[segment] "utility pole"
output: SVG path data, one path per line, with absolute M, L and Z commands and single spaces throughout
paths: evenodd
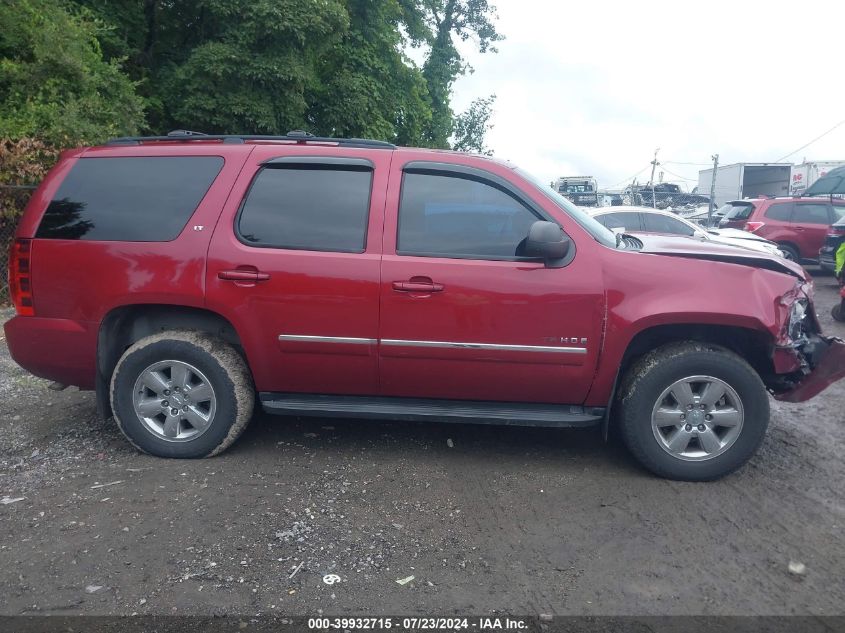
M 652 168 L 650 180 L 649 182 L 651 186 L 652 192 L 652 202 L 653 208 L 656 208 L 655 188 L 654 179 L 655 172 L 656 168 L 659 164 L 657 160 L 657 155 L 659 151 L 659 148 L 657 148 L 654 153 L 654 158 L 651 162 Z
M 711 158 L 713 161 L 713 169 L 711 181 L 710 196 L 707 226 L 711 227 L 712 217 L 715 207 L 715 198 L 716 180 L 718 167 L 719 155 L 715 153 Z

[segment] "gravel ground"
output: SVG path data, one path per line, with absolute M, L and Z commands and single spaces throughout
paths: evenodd
M 372 614 L 526 613 L 644 615 L 845 614 L 845 468 L 840 451 L 845 439 L 845 380 L 802 406 L 774 403 L 769 435 L 757 456 L 739 472 L 716 483 L 690 484 L 660 480 L 642 471 L 618 444 L 605 445 L 596 432 L 285 418 L 259 414 L 244 435 L 225 455 L 202 461 L 162 460 L 139 454 L 124 441 L 113 422 L 96 418 L 93 394 L 70 389 L 57 394 L 13 364 L 3 343 L 0 347 L 0 497 L 25 499 L 0 506 L 0 614 Z M 828 311 L 838 296 L 831 276 L 817 278 L 817 300 L 827 333 L 845 337 L 845 325 L 832 322 Z M 789 573 L 790 562 L 804 564 L 804 574 Z M 340 582 L 325 584 L 324 575 L 337 574 Z

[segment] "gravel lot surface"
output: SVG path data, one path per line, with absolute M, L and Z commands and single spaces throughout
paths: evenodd
M 511 612 L 529 614 L 844 614 L 845 586 L 845 380 L 805 405 L 773 404 L 772 422 L 764 446 L 748 466 L 718 483 L 692 484 L 662 481 L 641 470 L 618 444 L 605 444 L 596 432 L 287 418 L 258 414 L 242 438 L 222 456 L 200 461 L 163 460 L 139 454 L 121 437 L 114 422 L 97 420 L 93 394 L 70 389 L 57 393 L 15 365 L 0 341 L 0 614 L 419 614 Z M 832 276 L 817 277 L 818 308 L 827 333 L 845 337 L 845 325 L 833 322 L 828 312 L 838 296 Z M 340 582 L 325 584 L 326 574 L 336 574 Z

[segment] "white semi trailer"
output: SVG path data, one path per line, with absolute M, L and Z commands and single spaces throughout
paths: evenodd
M 765 196 L 777 197 L 790 195 L 790 182 L 793 164 L 789 163 L 737 163 L 718 167 L 716 178 L 714 199 L 717 207 L 722 205 L 728 201 Z M 710 194 L 713 169 L 700 170 L 697 192 L 706 195 Z
M 810 185 L 833 169 L 845 165 L 845 161 L 805 161 L 804 163 L 793 166 L 791 174 L 790 189 L 790 195 L 797 196 L 802 194 Z

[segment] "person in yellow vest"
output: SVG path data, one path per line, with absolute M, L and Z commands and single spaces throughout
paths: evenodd
M 845 322 L 845 240 L 844 238 L 836 252 L 835 259 L 835 273 L 840 285 L 840 292 L 841 300 L 839 305 L 835 306 L 832 311 L 833 318 L 838 321 Z

